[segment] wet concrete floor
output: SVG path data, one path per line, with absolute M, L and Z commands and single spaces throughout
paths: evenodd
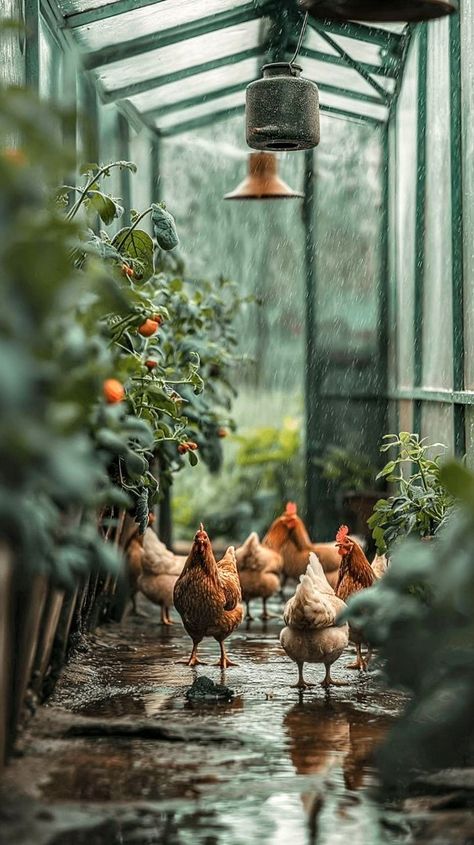
M 10 764 L 1 795 L 9 795 L 9 810 L 3 803 L 0 841 L 39 845 L 215 845 L 311 845 L 343 845 L 387 845 L 412 841 L 404 817 L 375 802 L 373 754 L 403 705 L 402 697 L 381 687 L 373 670 L 364 676 L 347 669 L 353 653 L 346 653 L 334 668 L 334 677 L 350 683 L 326 692 L 318 685 L 303 694 L 290 686 L 296 681 L 296 668 L 279 647 L 278 634 L 283 625 L 281 618 L 243 625 L 228 642 L 229 655 L 239 663 L 224 673 L 212 663 L 218 659 L 218 645 L 210 640 L 202 645 L 200 656 L 211 664 L 192 669 L 176 662 L 190 653 L 190 643 L 174 611 L 175 626 L 163 629 L 158 623 L 158 612 L 143 600 L 142 608 L 148 616 L 129 618 L 123 625 L 108 624 L 89 637 L 64 670 L 53 697 L 32 719 L 20 744 L 21 754 Z M 189 702 L 184 695 L 196 677 L 204 675 L 235 690 L 231 701 Z M 322 681 L 322 667 L 306 667 L 307 680 Z

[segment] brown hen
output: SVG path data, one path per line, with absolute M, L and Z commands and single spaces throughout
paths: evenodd
M 370 587 L 376 582 L 377 577 L 359 544 L 348 536 L 350 530 L 344 525 L 339 528 L 336 538 L 336 544 L 341 560 L 336 595 L 345 602 L 352 595 Z M 356 644 L 357 658 L 356 663 L 348 667 L 358 669 L 366 672 L 367 662 L 362 656 L 361 649 L 362 639 L 359 633 L 350 626 L 350 640 Z
M 286 507 L 285 513 L 273 523 L 262 542 L 263 545 L 280 553 L 283 559 L 283 576 L 284 582 L 289 578 L 297 580 L 305 573 L 309 562 L 309 555 L 312 551 L 317 555 L 329 583 L 334 590 L 336 586 L 340 562 L 340 557 L 336 548 L 333 543 L 312 543 L 302 519 L 298 516 L 296 504 L 289 502 Z
M 181 617 L 185 628 L 193 642 L 193 649 L 187 665 L 194 666 L 202 662 L 197 659 L 197 648 L 204 637 L 213 637 L 220 645 L 221 654 L 218 665 L 223 669 L 233 665 L 225 653 L 224 640 L 241 624 L 243 617 L 243 609 L 240 604 L 241 600 L 241 592 L 234 547 L 229 547 L 224 557 L 216 563 L 209 538 L 201 524 L 182 572 L 176 583 L 174 590 L 174 605 Z

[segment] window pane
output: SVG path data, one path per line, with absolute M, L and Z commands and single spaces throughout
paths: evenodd
M 414 379 L 413 357 L 414 339 L 414 289 L 416 210 L 417 157 L 418 46 L 416 40 L 411 47 L 398 103 L 396 129 L 396 170 L 397 174 L 396 197 L 396 231 L 393 236 L 396 240 L 396 257 L 397 310 L 398 382 L 399 387 L 412 387 Z
M 428 28 L 427 109 L 427 148 L 425 224 L 425 271 L 423 325 L 423 385 L 432 388 L 451 388 L 453 383 L 452 344 L 452 274 L 451 224 L 450 111 L 449 20 L 435 22 Z
M 142 81 L 192 67 L 197 64 L 233 55 L 245 49 L 258 46 L 260 22 L 256 20 L 244 24 L 194 38 L 131 58 L 116 62 L 100 69 L 98 74 L 100 81 L 106 90 L 113 90 L 132 83 Z
M 135 39 L 151 33 L 163 33 L 168 29 L 191 22 L 198 21 L 203 18 L 238 7 L 238 3 L 233 0 L 182 0 L 178 3 L 173 0 L 166 0 L 155 5 L 150 5 L 140 9 L 133 9 L 129 12 L 76 28 L 74 33 L 80 44 L 90 50 L 96 50 L 108 45 Z
M 446 446 L 451 455 L 454 451 L 454 434 L 453 407 L 449 404 L 434 402 L 424 402 L 422 409 L 422 436 L 427 438 L 434 443 L 439 442 Z
M 207 115 L 211 116 L 216 113 L 233 108 L 240 105 L 245 106 L 245 88 L 241 92 L 200 104 L 195 106 L 171 113 L 163 117 L 156 120 L 156 126 L 161 129 L 165 130 L 170 128 L 185 121 L 192 120 Z
M 202 95 L 240 83 L 244 86 L 259 76 L 260 72 L 260 62 L 253 58 L 236 64 L 214 69 L 205 73 L 198 74 L 183 80 L 168 84 L 129 99 L 138 111 L 148 111 L 177 102 L 186 98 Z

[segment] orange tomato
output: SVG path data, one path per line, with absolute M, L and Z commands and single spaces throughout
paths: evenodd
M 157 365 L 157 361 L 151 360 L 153 359 L 149 359 L 145 361 L 145 365 L 149 371 L 152 371 Z
M 107 379 L 103 384 L 103 394 L 108 404 L 115 404 L 122 401 L 125 397 L 125 390 L 121 382 L 115 379 Z
M 138 327 L 138 333 L 145 337 L 149 337 L 156 333 L 159 327 L 159 325 L 157 321 L 150 319 L 146 319 L 144 323 Z
M 220 427 L 217 432 L 217 434 L 219 438 L 223 438 L 227 437 L 229 432 L 224 428 L 222 427 Z

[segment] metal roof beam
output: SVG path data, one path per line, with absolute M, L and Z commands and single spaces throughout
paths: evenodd
M 301 56 L 317 61 L 321 61 L 326 63 L 333 64 L 347 68 L 349 64 L 339 55 L 334 55 L 302 46 L 300 53 Z M 392 67 L 381 66 L 359 61 L 357 65 L 369 74 L 373 74 L 387 78 L 395 78 L 397 75 L 396 70 Z
M 208 92 L 172 102 L 141 113 L 143 117 L 147 122 L 151 119 L 162 117 L 172 113 L 177 112 L 203 104 L 214 101 L 245 90 L 247 85 L 254 80 L 250 79 L 245 82 L 241 82 Z M 319 83 L 318 86 L 321 91 L 332 94 L 346 97 L 360 101 L 376 105 L 386 105 L 377 97 L 324 83 Z
M 163 74 L 159 76 L 129 84 L 120 88 L 109 90 L 102 89 L 100 93 L 102 100 L 107 103 L 126 98 L 158 88 L 168 84 L 181 81 L 192 76 L 241 62 L 251 58 L 263 56 L 263 49 L 260 45 L 226 57 L 222 57 L 176 71 Z
M 65 13 L 64 18 L 64 26 L 67 28 L 74 28 L 84 26 L 126 13 L 130 11 L 134 11 L 164 2 L 164 0 L 116 0 L 116 2 L 112 2 L 97 8 L 92 8 L 81 11 L 74 11 L 70 13 Z
M 354 22 L 340 22 L 328 20 L 323 20 L 319 22 L 310 17 L 309 23 L 315 30 L 319 32 L 321 27 L 333 35 L 346 37 L 359 41 L 376 45 L 387 48 L 398 47 L 402 41 L 404 37 L 403 33 L 396 33 Z
M 178 25 L 159 32 L 152 32 L 134 39 L 109 45 L 95 51 L 86 54 L 83 58 L 83 66 L 88 70 L 100 67 L 122 60 L 132 58 L 157 49 L 201 36 L 262 17 L 269 7 L 268 2 L 256 3 L 252 1 L 237 8 L 205 17 L 200 20 Z
M 193 119 L 181 122 L 165 129 L 156 129 L 157 133 L 162 137 L 171 137 L 186 132 L 192 131 L 245 112 L 245 105 L 241 105 L 215 112 L 211 112 Z M 383 120 L 331 106 L 326 106 L 322 103 L 319 108 L 323 113 L 370 124 L 376 126 L 384 125 L 385 121 Z
M 322 27 L 317 27 L 318 34 L 328 43 L 331 48 L 335 50 L 348 66 L 354 70 L 378 93 L 380 97 L 385 103 L 389 103 L 390 97 L 386 90 L 377 82 L 372 77 L 369 71 L 366 70 L 361 63 L 355 60 L 332 38 L 328 34 Z

